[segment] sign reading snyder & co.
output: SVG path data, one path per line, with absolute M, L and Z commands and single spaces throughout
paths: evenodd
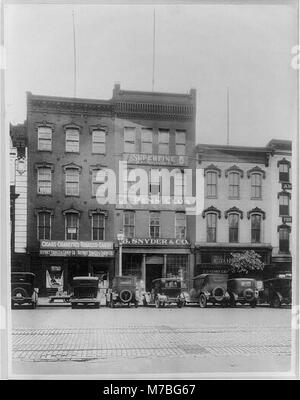
M 40 240 L 40 256 L 65 257 L 114 257 L 113 242 L 103 241 L 64 241 L 44 240 Z
M 189 240 L 183 239 L 177 239 L 159 238 L 155 239 L 151 238 L 125 238 L 125 239 L 121 241 L 121 244 L 125 246 L 129 245 L 130 246 L 189 246 L 190 244 Z

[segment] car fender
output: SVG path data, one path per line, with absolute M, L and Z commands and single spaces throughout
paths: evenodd
M 166 301 L 167 300 L 167 296 L 166 295 L 158 294 L 157 293 L 157 297 L 159 301 Z
M 280 301 L 284 300 L 283 299 L 283 297 L 281 293 L 276 291 L 277 292 L 275 292 L 278 297 L 279 297 Z
M 236 301 L 238 298 L 238 294 L 234 292 L 231 292 L 229 296 L 233 296 L 234 300 Z

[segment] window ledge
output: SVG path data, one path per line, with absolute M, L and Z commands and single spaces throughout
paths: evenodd
M 240 197 L 233 197 L 229 196 L 228 199 L 231 200 L 240 200 Z
M 251 197 L 250 200 L 262 201 L 263 200 L 262 197 Z
M 80 154 L 80 152 L 76 152 L 64 151 L 65 154 Z
M 65 193 L 65 197 L 75 197 L 79 198 L 81 196 L 79 195 L 66 195 Z
M 50 194 L 45 194 L 37 193 L 37 196 L 42 196 L 45 197 L 43 196 L 53 197 L 52 193 Z

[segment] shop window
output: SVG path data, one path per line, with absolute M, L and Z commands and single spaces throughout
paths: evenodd
M 105 130 L 97 129 L 98 130 L 93 130 L 92 135 L 92 152 L 95 154 L 105 154 L 106 152 L 106 134 Z
M 229 242 L 232 243 L 237 243 L 239 239 L 239 215 L 237 214 L 229 214 L 228 218 L 229 220 Z
M 182 130 L 176 130 L 176 154 L 179 155 L 185 155 L 186 153 L 186 131 Z
M 252 214 L 251 217 L 251 242 L 254 243 L 260 243 L 261 241 L 261 219 L 262 219 L 261 215 L 257 214 Z
M 123 229 L 124 235 L 127 238 L 131 238 L 135 236 L 135 212 L 133 211 L 124 211 Z
M 49 211 L 43 212 L 45 211 L 41 211 L 37 213 L 37 239 L 40 240 L 50 240 L 51 238 L 51 214 Z
M 217 214 L 213 213 L 208 213 L 206 214 L 207 228 L 207 242 L 216 242 L 217 230 Z
M 79 214 L 70 212 L 65 214 L 65 240 L 78 240 L 79 238 Z
M 279 199 L 279 216 L 289 216 L 289 200 L 290 194 L 285 192 L 283 192 L 278 195 Z
M 158 212 L 150 212 L 150 237 L 153 238 L 159 238 L 160 236 L 160 213 Z
M 136 151 L 135 147 L 136 133 L 136 129 L 133 127 L 125 127 L 124 130 L 124 152 L 127 153 L 133 153 Z
M 50 167 L 39 167 L 37 170 L 37 193 L 39 194 L 46 195 L 50 195 L 51 193 L 52 171 Z
M 144 128 L 143 128 L 141 132 L 141 153 L 152 154 L 152 149 L 153 133 L 152 129 Z
M 181 278 L 184 280 L 188 279 L 187 278 L 187 255 L 179 255 L 181 254 L 175 255 L 169 255 L 168 253 L 167 258 L 167 269 L 166 274 L 167 272 L 167 277 L 174 277 Z
M 288 227 L 279 227 L 279 251 L 283 253 L 289 253 L 289 246 L 290 228 Z
M 52 151 L 52 129 L 49 127 L 38 127 L 38 150 L 43 151 Z
M 208 171 L 207 173 L 206 171 L 206 194 L 208 198 L 216 198 L 217 196 L 217 172 L 212 171 Z
M 232 172 L 230 173 L 229 174 L 229 198 L 233 199 L 234 198 L 239 198 L 240 188 L 240 174 L 237 172 Z
M 66 146 L 65 151 L 68 152 L 79 152 L 79 129 L 73 128 L 67 128 L 66 131 Z
M 167 129 L 159 129 L 158 136 L 158 154 L 169 154 L 169 130 Z
M 252 173 L 251 176 L 251 198 L 254 199 L 261 199 L 262 197 L 262 175 L 259 173 Z
M 66 168 L 65 171 L 65 194 L 68 196 L 79 196 L 79 169 L 75 168 Z
M 179 213 L 175 213 L 175 234 L 176 238 L 181 239 L 185 239 L 186 237 L 186 214 L 182 212 L 177 212 Z
M 101 169 L 92 169 L 92 196 L 96 196 L 97 195 L 97 191 L 100 185 L 101 186 L 105 181 L 105 174 L 100 174 Z

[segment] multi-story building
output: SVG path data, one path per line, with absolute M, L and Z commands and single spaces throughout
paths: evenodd
M 237 146 L 197 145 L 198 167 L 202 169 L 205 177 L 205 195 L 203 215 L 198 215 L 196 225 L 195 244 L 196 258 L 194 275 L 211 271 L 225 272 L 229 269 L 231 254 L 248 250 L 255 250 L 260 256 L 265 265 L 264 274 L 255 274 L 259 278 L 266 276 L 273 276 L 283 272 L 283 268 L 278 268 L 280 262 L 284 262 L 284 272 L 291 272 L 291 264 L 290 249 L 288 243 L 290 215 L 290 170 L 291 142 L 273 140 L 265 147 L 245 147 Z
M 127 241 L 123 246 L 123 273 L 135 273 L 144 282 L 156 276 L 177 273 L 180 268 L 185 275 L 188 270 L 190 244 L 185 214 L 181 206 L 124 207 L 120 204 L 100 202 L 98 195 L 100 171 L 109 170 L 114 171 L 118 179 L 119 161 L 127 161 L 129 169 L 137 166 L 147 169 L 152 167 L 182 168 L 189 165 L 188 154 L 193 151 L 195 143 L 195 91 L 187 95 L 122 91 L 116 84 L 112 99 L 106 101 L 43 96 L 27 94 L 27 144 L 28 148 L 27 175 L 28 179 L 27 214 L 28 227 L 26 239 L 31 271 L 37 275 L 37 283 L 42 294 L 60 286 L 66 290 L 70 287 L 73 275 L 99 275 L 106 285 L 113 276 L 120 273 L 117 234 L 123 232 Z M 159 194 L 159 183 L 151 182 L 149 188 L 151 192 Z M 139 246 L 134 246 L 135 239 L 139 239 Z M 175 245 L 171 240 L 180 238 Z M 151 245 L 146 241 L 153 238 Z

